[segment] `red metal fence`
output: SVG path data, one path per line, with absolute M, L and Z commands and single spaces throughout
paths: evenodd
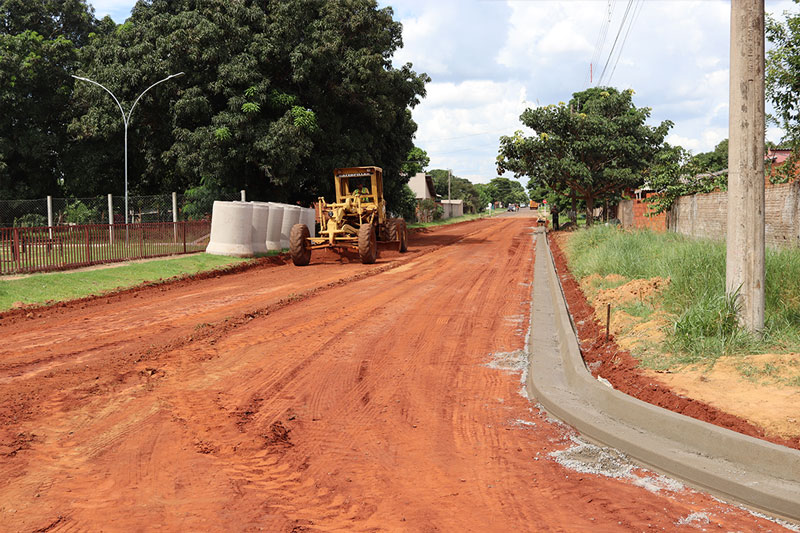
M 60 270 L 97 264 L 202 251 L 207 247 L 210 233 L 210 221 L 196 222 L 80 225 L 24 228 L 0 228 L 0 274 Z

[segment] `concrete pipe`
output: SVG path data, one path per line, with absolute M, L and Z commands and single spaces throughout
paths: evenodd
M 253 257 L 252 234 L 252 226 L 253 208 L 252 204 L 218 201 L 213 204 L 210 240 L 206 252 L 212 254 L 239 257 Z
M 311 237 L 316 237 L 316 210 L 312 208 L 302 208 L 301 218 L 300 222 L 304 224 L 309 228 Z
M 289 240 L 291 229 L 294 225 L 300 222 L 301 210 L 300 206 L 292 206 L 284 204 L 284 217 L 282 222 L 280 240 L 282 249 L 289 249 Z
M 252 202 L 253 209 L 252 220 L 252 245 L 254 254 L 266 254 L 268 250 L 266 243 L 267 238 L 268 222 L 270 214 L 270 208 L 268 204 L 260 202 Z
M 267 227 L 266 240 L 266 248 L 270 251 L 281 251 L 281 231 L 284 215 L 284 207 L 282 204 L 272 203 L 268 203 L 270 211 Z

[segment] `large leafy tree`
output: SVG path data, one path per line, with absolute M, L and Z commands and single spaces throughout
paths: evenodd
M 564 103 L 525 110 L 521 116 L 522 123 L 536 132 L 535 136 L 525 137 L 520 131 L 512 136 L 501 137 L 498 161 L 498 171 L 512 171 L 517 176 L 529 176 L 529 187 L 542 184 L 562 194 L 566 191 L 584 200 L 587 214 L 587 223 L 591 225 L 593 208 L 598 201 L 612 200 L 625 190 L 640 185 L 643 179 L 642 173 L 651 163 L 672 123 L 667 120 L 654 128 L 645 124 L 650 114 L 650 108 L 637 108 L 633 103 L 631 90 L 621 92 L 616 89 L 600 87 L 574 93 L 568 105 Z
M 0 198 L 33 198 L 61 192 L 64 157 L 68 147 L 66 125 L 71 115 L 70 100 L 73 83 L 70 73 L 78 68 L 78 50 L 88 42 L 98 25 L 92 10 L 84 0 L 0 0 L 0 115 Z
M 391 8 L 378 9 L 374 0 L 280 0 L 231 2 L 224 0 L 139 0 L 130 19 L 106 38 L 91 43 L 85 50 L 86 75 L 115 91 L 127 109 L 142 89 L 169 74 L 184 71 L 186 76 L 154 88 L 138 104 L 130 125 L 131 190 L 142 193 L 198 187 L 213 189 L 249 189 L 252 197 L 307 202 L 332 193 L 332 168 L 372 164 L 384 167 L 385 193 L 391 198 L 400 197 L 407 178 L 401 174 L 416 128 L 409 112 L 425 93 L 426 75 L 414 73 L 410 64 L 394 69 L 390 57 L 401 44 L 401 25 L 394 20 Z M 91 148 L 100 144 L 122 146 L 122 125 L 115 104 L 101 89 L 86 85 L 77 93 L 84 114 L 70 128 L 80 144 Z M 83 164 L 109 176 L 122 166 L 109 155 Z

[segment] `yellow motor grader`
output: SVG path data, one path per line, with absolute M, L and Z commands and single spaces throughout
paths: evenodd
M 400 252 L 407 252 L 407 229 L 405 221 L 401 218 L 388 218 L 386 208 L 386 202 L 383 196 L 382 168 L 373 166 L 334 169 L 334 174 L 336 201 L 328 204 L 322 196 L 317 203 L 316 213 L 320 228 L 319 235 L 311 238 L 309 228 L 304 224 L 297 224 L 292 227 L 290 235 L 290 253 L 294 264 L 298 266 L 309 265 L 312 250 L 327 248 L 351 249 L 357 251 L 363 264 L 373 264 L 378 256 L 378 242 L 396 243 Z

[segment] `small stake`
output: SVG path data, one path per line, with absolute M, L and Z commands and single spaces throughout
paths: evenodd
M 609 338 L 610 326 L 610 317 L 611 307 L 610 303 L 608 304 L 607 305 L 607 314 L 606 335 L 606 340 L 607 342 Z

